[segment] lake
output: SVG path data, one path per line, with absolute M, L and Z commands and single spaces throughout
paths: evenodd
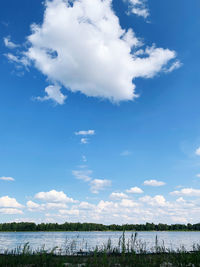
M 19 246 L 23 246 L 25 243 L 29 242 L 31 248 L 35 250 L 42 247 L 44 244 L 45 248 L 49 250 L 56 246 L 57 246 L 61 249 L 62 253 L 64 253 L 70 250 L 74 252 L 81 250 L 86 251 L 93 249 L 97 246 L 102 247 L 104 243 L 105 245 L 110 237 L 113 246 L 118 246 L 119 239 L 123 232 L 0 232 L 0 253 L 2 253 L 7 249 L 9 250 L 14 249 Z M 159 245 L 161 245 L 163 241 L 166 248 L 173 249 L 178 249 L 183 245 L 188 251 L 192 249 L 193 244 L 200 244 L 200 232 L 138 232 L 137 241 L 141 244 L 145 242 L 145 246 L 149 249 L 155 245 L 156 234 L 158 238 Z M 126 240 L 130 239 L 133 232 L 125 232 Z

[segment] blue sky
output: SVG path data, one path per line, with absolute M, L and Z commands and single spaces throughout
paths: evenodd
M 0 69 L 1 73 L 0 86 L 0 123 L 1 127 L 0 144 L 0 204 L 1 222 L 15 221 L 56 222 L 73 221 L 111 223 L 142 223 L 146 222 L 179 223 L 198 222 L 200 191 L 200 159 L 199 86 L 200 82 L 199 69 L 200 25 L 199 14 L 200 2 L 195 0 L 191 3 L 180 0 L 175 1 L 109 0 L 84 0 L 67 2 L 63 0 L 41 1 L 29 1 L 21 0 L 20 4 L 13 0 L 1 2 L 0 19 Z

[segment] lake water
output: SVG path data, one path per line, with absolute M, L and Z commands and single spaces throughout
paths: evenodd
M 80 250 L 87 251 L 91 250 L 97 246 L 102 247 L 104 243 L 105 245 L 110 237 L 113 246 L 118 246 L 119 239 L 123 232 L 0 232 L 0 253 L 2 253 L 7 249 L 9 250 L 14 249 L 19 246 L 23 246 L 25 243 L 29 242 L 30 247 L 35 250 L 42 247 L 44 244 L 45 248 L 49 250 L 56 246 L 62 250 L 62 253 L 67 253 L 65 252 L 71 251 L 75 252 Z M 170 249 L 178 249 L 183 245 L 188 251 L 192 249 L 193 244 L 200 244 L 200 232 L 138 232 L 137 241 L 141 244 L 145 242 L 147 249 L 149 249 L 155 245 L 156 234 L 157 235 L 160 246 L 164 240 L 164 246 Z M 133 232 L 125 232 L 126 240 L 130 239 Z

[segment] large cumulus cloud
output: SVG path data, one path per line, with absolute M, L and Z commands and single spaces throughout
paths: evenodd
M 106 98 L 114 102 L 126 100 L 131 100 L 136 97 L 134 79 L 138 77 L 149 78 L 154 77 L 157 73 L 170 67 L 169 62 L 173 64 L 176 57 L 176 52 L 168 49 L 158 48 L 154 45 L 151 47 L 145 47 L 135 35 L 132 29 L 125 30 L 120 26 L 119 19 L 113 11 L 111 0 L 78 0 L 74 1 L 60 0 L 46 0 L 45 5 L 44 17 L 41 25 L 32 24 L 32 32 L 27 38 L 30 47 L 23 54 L 34 66 L 46 76 L 52 85 L 51 90 L 56 89 L 51 94 L 46 90 L 47 95 L 43 98 L 39 97 L 38 100 L 43 100 L 54 99 L 58 104 L 63 104 L 66 97 L 60 92 L 61 86 L 73 92 L 80 92 L 91 97 L 95 97 Z

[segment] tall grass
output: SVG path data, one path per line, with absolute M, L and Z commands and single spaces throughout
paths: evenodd
M 155 266 L 163 267 L 184 266 L 191 267 L 200 266 L 200 245 L 194 244 L 191 252 L 188 251 L 182 246 L 176 250 L 166 248 L 164 242 L 160 242 L 156 236 L 155 241 L 155 245 L 149 249 L 146 242 L 142 242 L 138 237 L 137 233 L 133 233 L 130 239 L 126 239 L 124 231 L 119 239 L 117 246 L 113 246 L 111 238 L 106 243 L 88 250 L 87 242 L 84 240 L 74 240 L 72 241 L 66 240 L 64 248 L 55 247 L 50 250 L 45 249 L 45 245 L 36 250 L 32 249 L 29 243 L 27 243 L 12 250 L 5 250 L 0 256 L 0 267 L 13 267 L 24 266 L 28 267 L 41 266 L 72 266 L 111 267 L 125 267 L 129 266 L 140 267 L 148 267 Z M 82 245 L 81 249 L 79 245 Z M 78 246 L 80 249 L 77 250 Z

